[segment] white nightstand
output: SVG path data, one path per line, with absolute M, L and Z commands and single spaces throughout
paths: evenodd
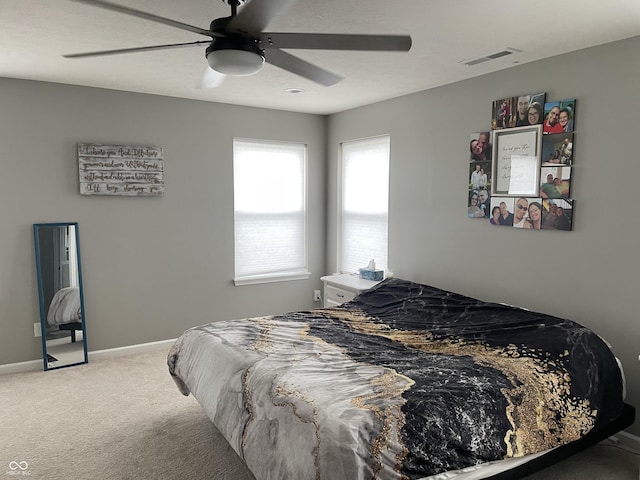
M 323 307 L 329 307 L 336 306 L 353 299 L 359 293 L 376 285 L 380 281 L 375 281 L 363 279 L 355 274 L 336 274 L 320 277 L 324 284 Z

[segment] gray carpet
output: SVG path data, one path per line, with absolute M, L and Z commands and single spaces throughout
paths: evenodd
M 86 365 L 47 372 L 37 372 L 0 376 L 0 477 L 57 480 L 81 479 L 113 480 L 136 479 L 163 480 L 253 480 L 253 476 L 213 426 L 194 399 L 180 395 L 168 373 L 165 361 L 167 348 L 161 348 L 150 352 L 94 361 Z M 552 479 L 567 480 L 639 480 L 639 457 L 620 448 L 603 443 L 528 477 L 532 480 Z

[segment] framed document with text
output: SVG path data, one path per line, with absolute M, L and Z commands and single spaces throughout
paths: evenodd
M 542 136 L 542 124 L 494 131 L 493 148 L 493 169 L 492 195 L 513 196 L 527 195 L 532 196 L 537 196 L 539 192 L 540 160 Z

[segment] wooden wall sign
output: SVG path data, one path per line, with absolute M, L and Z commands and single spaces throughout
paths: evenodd
M 164 158 L 161 147 L 86 144 L 78 144 L 78 151 L 80 194 L 85 195 L 136 196 L 159 196 L 164 194 Z

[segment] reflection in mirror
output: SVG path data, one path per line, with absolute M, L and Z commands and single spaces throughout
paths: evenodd
M 79 241 L 78 223 L 33 224 L 41 326 L 44 370 L 48 370 L 86 363 L 88 362 Z

